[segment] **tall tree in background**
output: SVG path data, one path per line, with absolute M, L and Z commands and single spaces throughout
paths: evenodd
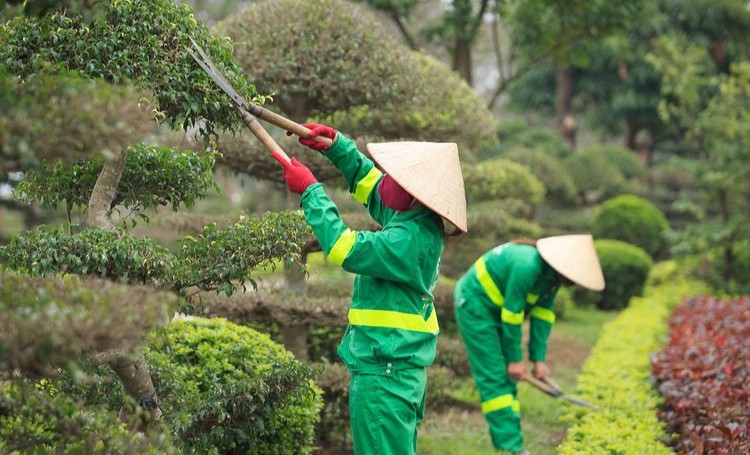
M 572 104 L 575 87 L 575 68 L 587 67 L 591 62 L 593 48 L 606 37 L 617 33 L 635 22 L 641 13 L 643 1 L 622 2 L 571 0 L 558 1 L 540 0 L 514 2 L 509 9 L 509 21 L 512 29 L 513 45 L 524 59 L 534 59 L 543 56 L 551 63 L 555 73 L 555 126 L 569 144 L 574 145 L 577 120 L 572 111 Z

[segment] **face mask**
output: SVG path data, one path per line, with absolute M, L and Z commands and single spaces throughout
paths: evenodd
M 378 188 L 378 192 L 384 205 L 399 212 L 406 210 L 414 201 L 414 197 L 407 192 L 394 180 L 387 173 L 381 180 Z

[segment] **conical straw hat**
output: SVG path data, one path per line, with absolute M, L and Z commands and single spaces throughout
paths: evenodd
M 580 235 L 567 235 L 542 238 L 537 241 L 537 249 L 544 260 L 560 274 L 577 284 L 595 291 L 600 291 L 604 289 L 605 283 L 600 263 L 594 245 L 592 236 L 587 234 Z
M 444 218 L 448 234 L 467 232 L 466 202 L 463 177 L 461 171 L 457 143 L 404 142 L 368 143 L 367 148 L 375 162 L 401 186 L 423 204 Z

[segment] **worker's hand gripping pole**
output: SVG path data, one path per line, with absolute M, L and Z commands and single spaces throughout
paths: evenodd
M 303 138 L 309 138 L 311 130 L 304 126 L 287 118 L 273 112 L 258 105 L 252 104 L 248 104 L 247 109 L 250 113 L 259 118 Z M 329 146 L 334 142 L 330 138 L 322 136 L 314 137 L 315 141 L 322 142 Z

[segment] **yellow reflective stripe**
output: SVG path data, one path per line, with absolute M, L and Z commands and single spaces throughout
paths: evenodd
M 363 204 L 367 203 L 369 196 L 382 174 L 382 172 L 375 167 L 373 167 L 364 178 L 357 183 L 353 196 L 357 201 Z
M 329 260 L 335 264 L 342 265 L 345 259 L 353 247 L 356 239 L 356 233 L 350 229 L 346 229 L 339 237 L 336 241 L 328 254 Z
M 527 303 L 534 305 L 537 301 L 539 296 L 535 294 L 528 294 L 527 297 Z
M 510 311 L 503 307 L 501 311 L 501 316 L 502 322 L 514 325 L 518 325 L 522 324 L 524 317 L 524 312 L 522 311 L 519 313 L 514 313 Z
M 491 399 L 486 401 L 481 404 L 481 409 L 484 414 L 487 414 L 492 412 L 510 407 L 514 412 L 520 412 L 520 402 L 514 398 L 512 394 L 506 394 Z
M 492 278 L 487 271 L 484 257 L 480 257 L 475 263 L 475 267 L 477 278 L 480 284 L 493 303 L 499 306 L 503 306 L 504 299 L 500 291 Z
M 351 308 L 348 313 L 348 320 L 350 325 L 390 328 L 429 333 L 437 335 L 439 331 L 439 327 L 435 309 L 425 321 L 421 315 L 387 310 L 375 310 L 357 309 Z
M 547 322 L 551 324 L 554 324 L 556 317 L 553 311 L 545 308 L 539 307 L 535 307 L 530 311 L 530 316 Z

